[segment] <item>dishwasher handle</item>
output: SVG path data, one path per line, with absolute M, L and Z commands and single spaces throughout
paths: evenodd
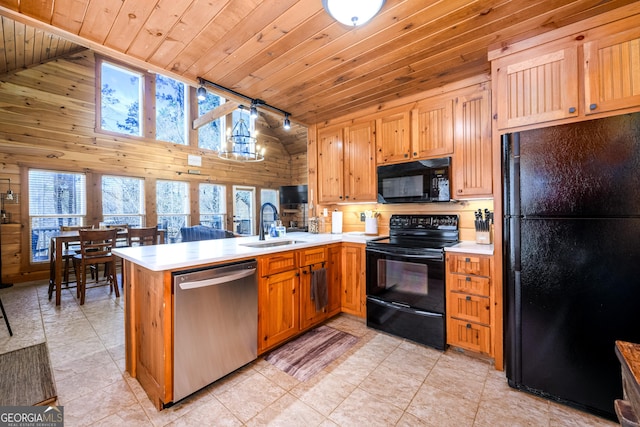
M 231 282 L 247 277 L 254 275 L 257 269 L 253 268 L 251 269 L 247 269 L 213 278 L 209 279 L 202 280 L 196 281 L 187 281 L 179 283 L 179 287 L 183 290 L 187 290 L 200 288 L 222 284 Z

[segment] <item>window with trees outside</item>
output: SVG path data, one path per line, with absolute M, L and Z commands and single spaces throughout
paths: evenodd
M 84 174 L 31 169 L 28 173 L 29 217 L 29 224 L 31 235 L 31 252 L 30 256 L 31 262 L 49 262 L 49 243 L 51 235 L 59 231 L 61 226 L 75 226 L 84 225 L 86 213 L 86 178 Z
M 199 183 L 199 206 L 200 224 L 223 230 L 226 229 L 226 186 L 222 185 L 205 183 Z
M 189 145 L 187 122 L 188 117 L 187 86 L 183 83 L 169 77 L 140 70 L 109 62 L 99 58 L 99 78 L 97 84 L 99 88 L 100 102 L 99 128 L 103 130 L 137 137 L 150 136 L 158 140 L 183 145 Z M 153 82 L 155 78 L 153 98 L 155 102 L 145 103 L 145 82 Z M 154 120 L 155 135 L 149 135 L 150 130 L 144 128 L 144 124 Z
M 135 136 L 142 136 L 142 111 L 143 87 L 144 77 L 143 73 L 102 61 L 100 65 L 100 129 Z
M 188 133 L 186 123 L 187 116 L 186 109 L 186 88 L 185 84 L 171 78 L 157 74 L 156 79 L 155 95 L 156 101 L 156 139 L 183 145 L 188 145 Z
M 198 147 L 215 151 L 219 151 L 222 141 L 226 134 L 225 130 L 225 118 L 224 116 L 203 125 L 198 130 Z M 225 99 L 207 91 L 207 94 L 204 100 L 198 100 L 198 116 L 201 116 L 223 104 Z
M 233 232 L 244 235 L 250 235 L 254 234 L 255 214 L 255 187 L 233 186 L 233 218 L 234 228 Z
M 189 183 L 180 181 L 170 181 L 158 180 L 156 183 L 156 203 L 159 229 L 166 229 L 167 242 L 171 243 L 181 241 L 180 228 L 188 226 L 190 222 Z
M 140 178 L 113 176 L 102 176 L 102 204 L 103 222 L 106 224 L 127 224 L 133 227 L 140 227 L 145 225 L 145 210 L 144 187 L 144 180 Z

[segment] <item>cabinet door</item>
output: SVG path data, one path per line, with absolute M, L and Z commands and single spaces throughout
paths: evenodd
M 405 111 L 390 115 L 376 120 L 376 147 L 377 151 L 376 158 L 377 164 L 394 163 L 410 160 L 411 155 L 410 126 L 410 113 Z
M 343 201 L 343 194 L 344 180 L 343 173 L 344 169 L 343 154 L 343 132 L 342 128 L 327 128 L 318 131 L 318 162 L 317 166 L 318 186 L 318 203 L 333 203 Z
M 345 187 L 344 192 L 346 200 L 355 202 L 366 201 L 376 201 L 377 196 L 376 166 L 374 161 L 375 149 L 374 133 L 375 121 L 371 121 L 363 123 L 351 125 L 345 129 L 345 148 L 344 159 L 345 169 L 344 173 L 345 181 Z
M 591 42 L 585 43 L 584 48 L 585 74 L 585 114 L 591 114 L 633 107 L 640 105 L 640 29 L 635 22 L 634 29 L 618 32 L 607 37 L 603 37 Z
M 339 313 L 341 308 L 341 286 L 342 270 L 341 272 L 342 264 L 342 248 L 340 244 L 329 246 L 328 251 L 327 275 L 329 296 L 328 312 L 329 316 Z
M 351 314 L 361 317 L 365 317 L 365 273 L 364 261 L 365 253 L 364 245 L 352 244 L 344 244 L 343 248 L 342 265 L 342 296 L 341 300 L 342 306 L 342 311 Z
M 456 198 L 468 196 L 487 196 L 492 194 L 492 142 L 490 108 L 490 95 L 488 90 L 482 90 L 465 96 L 459 96 L 456 100 L 455 115 L 456 125 L 454 158 L 452 162 L 453 178 L 452 197 Z
M 497 105 L 497 118 L 498 128 L 503 129 L 578 116 L 578 84 L 577 61 L 577 47 L 573 45 L 565 48 L 529 51 L 498 59 L 492 65 L 499 101 Z
M 432 100 L 411 111 L 411 118 L 412 130 L 411 134 L 412 150 L 411 156 L 414 160 L 453 153 L 454 130 L 453 109 L 453 99 Z
M 267 277 L 260 280 L 259 285 L 259 351 L 261 352 L 282 342 L 298 333 L 299 329 L 299 317 L 298 270 L 296 269 Z
M 311 297 L 311 280 L 312 276 L 310 270 L 312 266 L 300 267 L 299 283 L 300 295 L 300 330 L 306 329 L 325 320 L 327 316 L 328 307 L 318 311 L 315 306 L 315 302 Z

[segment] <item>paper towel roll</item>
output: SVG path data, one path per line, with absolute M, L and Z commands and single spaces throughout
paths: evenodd
M 342 212 L 338 211 L 334 211 L 333 213 L 332 211 L 332 225 L 331 223 L 332 229 L 332 234 L 341 234 L 342 232 Z

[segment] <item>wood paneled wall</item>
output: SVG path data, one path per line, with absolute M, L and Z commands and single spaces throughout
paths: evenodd
M 21 194 L 20 204 L 4 206 L 16 225 L 2 225 L 3 281 L 19 282 L 44 277 L 48 274 L 48 264 L 29 264 L 28 201 L 25 182 L 28 168 L 86 172 L 88 187 L 88 220 L 96 225 L 101 219 L 100 203 L 92 194 L 99 194 L 100 175 L 107 174 L 140 177 L 145 179 L 147 224 L 155 224 L 157 219 L 155 209 L 155 183 L 158 178 L 191 182 L 192 210 L 192 223 L 198 223 L 197 183 L 208 182 L 226 185 L 230 195 L 232 185 L 256 186 L 258 196 L 261 188 L 277 188 L 282 185 L 306 183 L 306 155 L 290 156 L 278 141 L 268 139 L 266 161 L 259 163 L 243 164 L 219 160 L 212 151 L 147 139 L 138 139 L 103 134 L 95 132 L 95 56 L 90 50 L 6 75 L 0 77 L 0 178 L 11 178 L 11 189 Z M 202 167 L 187 166 L 188 154 L 202 156 Z M 229 195 L 228 200 L 228 228 L 231 229 L 232 201 Z M 7 181 L 0 181 L 0 192 L 7 192 Z M 198 170 L 200 174 L 189 174 L 188 170 Z

